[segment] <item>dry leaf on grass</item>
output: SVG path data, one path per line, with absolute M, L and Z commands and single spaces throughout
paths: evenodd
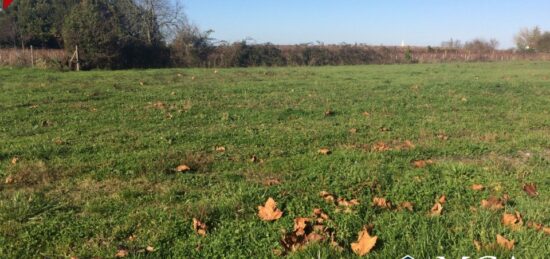
M 503 225 L 509 227 L 514 230 L 518 230 L 523 224 L 523 220 L 519 212 L 516 211 L 515 214 L 509 214 L 507 213 L 503 214 L 501 221 Z
M 437 135 L 438 139 L 442 141 L 447 141 L 449 138 L 449 136 L 443 133 L 441 133 Z
M 335 201 L 335 199 L 333 195 L 325 191 L 321 191 L 320 194 L 320 195 L 326 202 L 330 202 L 331 203 Z
M 430 159 L 426 160 L 417 160 L 412 162 L 413 166 L 416 168 L 424 168 L 430 165 L 434 164 L 434 162 Z
M 16 181 L 15 180 L 14 176 L 10 175 L 8 176 L 7 176 L 5 180 L 5 184 L 12 184 Z
M 482 250 L 482 245 L 480 241 L 475 240 L 474 239 L 473 244 L 475 248 L 477 252 L 478 250 L 478 252 Z
M 439 203 L 444 204 L 446 203 L 446 195 L 442 195 L 438 200 Z
M 262 182 L 263 185 L 268 186 L 273 186 L 278 185 L 282 182 L 279 179 L 275 178 L 267 178 L 269 179 L 264 179 Z
M 324 220 L 328 220 L 328 216 L 319 209 L 315 209 L 314 212 L 315 219 L 311 218 L 296 218 L 294 221 L 294 226 L 293 231 L 284 235 L 281 241 L 281 243 L 287 252 L 291 252 L 296 251 L 305 247 L 312 242 L 322 242 L 328 240 L 330 236 L 332 246 L 339 247 L 338 243 L 334 241 L 335 232 L 331 229 L 324 226 L 323 225 Z
M 405 209 L 411 212 L 415 211 L 414 210 L 414 204 L 410 202 L 402 202 L 398 207 L 399 210 L 403 210 Z
M 252 163 L 256 163 L 260 161 L 259 160 L 257 156 L 255 155 L 253 155 L 250 159 L 250 160 Z
M 375 143 L 372 148 L 372 151 L 381 152 L 387 151 L 391 150 L 391 147 L 385 143 L 383 142 L 377 142 L 379 143 Z
M 128 256 L 129 255 L 129 251 L 126 249 L 119 249 L 115 255 L 116 258 L 123 258 Z
M 392 205 L 391 201 L 389 201 L 384 198 L 374 197 L 373 200 L 373 205 L 374 207 L 378 207 L 384 209 L 392 209 L 393 206 Z
M 476 191 L 480 191 L 484 190 L 485 187 L 483 185 L 479 184 L 473 184 L 471 187 L 472 190 Z
M 326 148 L 322 148 L 318 150 L 319 154 L 326 155 L 330 155 L 331 153 L 330 149 Z
M 332 116 L 335 115 L 335 112 L 331 110 L 326 110 L 328 111 L 325 111 L 324 115 L 328 117 L 328 116 Z
M 202 222 L 195 218 L 193 218 L 193 228 L 196 233 L 201 236 L 206 236 L 207 227 L 205 223 Z
M 342 197 L 341 197 L 337 199 L 337 204 L 338 206 L 347 207 L 351 207 L 359 205 L 359 201 L 356 199 L 349 200 L 349 201 Z
M 414 149 L 415 147 L 415 146 L 410 140 L 406 140 L 397 148 L 400 149 Z
M 351 244 L 351 247 L 354 253 L 360 256 L 363 256 L 369 253 L 375 247 L 378 237 L 376 236 L 370 236 L 370 235 L 367 229 L 365 227 L 365 229 L 359 232 L 357 242 Z
M 512 240 L 511 241 L 500 235 L 497 235 L 496 239 L 497 243 L 499 246 L 508 250 L 513 250 L 514 248 L 515 242 L 516 241 Z
M 429 216 L 440 216 L 442 214 L 443 208 L 442 204 L 438 202 L 431 208 Z
M 533 183 L 528 183 L 530 184 L 525 184 L 523 187 L 524 192 L 525 192 L 531 197 L 535 197 L 539 195 L 538 191 L 537 190 L 536 185 Z
M 530 228 L 532 228 L 537 231 L 541 231 L 546 234 L 549 235 L 550 235 L 550 227 L 546 227 L 541 224 L 536 223 L 532 222 L 528 222 L 527 225 Z
M 499 210 L 504 208 L 505 201 L 502 199 L 492 196 L 485 200 L 482 200 L 481 202 L 481 206 L 484 208 L 494 210 Z
M 177 172 L 187 172 L 191 170 L 192 169 L 188 166 L 184 164 L 183 164 L 179 166 L 175 169 L 176 171 Z
M 274 221 L 282 217 L 283 214 L 284 213 L 277 208 L 277 204 L 273 198 L 269 198 L 266 202 L 264 206 L 258 206 L 258 215 L 262 220 L 267 221 Z

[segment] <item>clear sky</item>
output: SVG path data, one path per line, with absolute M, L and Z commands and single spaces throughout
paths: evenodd
M 220 40 L 235 41 L 250 37 L 260 43 L 267 42 L 279 44 L 294 44 L 320 41 L 326 43 L 360 43 L 392 45 L 400 45 L 403 40 L 408 45 L 427 45 L 438 46 L 441 42 L 452 38 L 466 41 L 475 38 L 496 38 L 500 43 L 501 48 L 513 47 L 513 36 L 520 28 L 538 25 L 550 31 L 550 0 L 330 0 L 174 0 L 183 2 L 190 20 L 204 30 L 211 29 L 215 31 L 213 37 Z

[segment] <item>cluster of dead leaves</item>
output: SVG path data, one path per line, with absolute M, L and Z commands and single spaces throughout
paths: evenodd
M 331 218 L 319 208 L 313 210 L 313 216 L 306 218 L 299 217 L 294 220 L 294 226 L 293 231 L 285 234 L 281 240 L 281 244 L 286 252 L 294 252 L 304 248 L 313 243 L 330 241 L 330 243 L 336 250 L 344 250 L 335 239 L 335 230 L 324 225 Z
M 351 208 L 360 204 L 358 200 L 356 199 L 347 200 L 347 199 L 343 197 L 339 197 L 337 198 L 333 195 L 330 193 L 325 191 L 321 191 L 320 194 L 321 198 L 323 198 L 326 202 L 331 203 L 332 203 L 338 206 L 338 207 L 335 212 L 339 212 L 343 210 L 346 214 L 347 213 L 351 212 Z
M 292 231 L 283 235 L 281 242 L 284 252 L 275 252 L 279 254 L 294 252 L 304 248 L 313 243 L 325 242 L 329 242 L 332 247 L 339 251 L 344 251 L 335 238 L 336 230 L 325 225 L 326 222 L 330 221 L 330 217 L 320 207 L 313 210 L 313 217 L 299 217 L 294 220 L 294 226 Z M 359 233 L 357 242 L 352 243 L 351 247 L 354 253 L 361 256 L 368 254 L 375 246 L 377 240 L 377 236 L 371 237 L 369 234 L 369 230 L 366 228 Z M 283 212 L 277 208 L 277 204 L 273 198 L 268 198 L 265 204 L 258 206 L 258 216 L 265 221 L 274 221 L 279 219 L 283 216 Z M 357 206 L 360 202 L 356 200 L 347 200 L 344 198 L 336 198 L 328 192 L 321 192 L 321 197 L 325 200 L 340 206 L 347 207 Z
M 124 258 L 129 256 L 131 252 L 129 248 L 123 247 L 119 247 L 117 250 L 116 254 L 113 256 L 116 258 Z M 145 248 L 141 247 L 143 248 L 132 249 L 132 253 L 142 254 L 145 253 L 152 253 L 156 251 L 156 249 L 152 246 L 146 246 Z M 132 242 L 137 240 L 136 236 L 132 234 L 128 237 L 128 241 L 132 241 Z M 73 258 L 78 258 L 76 257 L 70 257 Z
M 477 251 L 488 250 L 496 250 L 497 246 L 507 250 L 513 250 L 515 246 L 515 240 L 510 240 L 501 235 L 497 234 L 495 243 L 486 244 L 482 244 L 480 241 L 474 240 L 473 243 L 474 246 Z

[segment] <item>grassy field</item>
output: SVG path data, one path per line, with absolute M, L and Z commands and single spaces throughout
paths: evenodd
M 121 251 L 131 257 L 239 257 L 264 258 L 282 255 L 299 258 L 354 257 L 351 246 L 364 226 L 371 225 L 371 234 L 378 236 L 378 242 L 367 258 L 400 258 L 407 254 L 422 258 L 496 255 L 500 258 L 542 258 L 550 254 L 550 236 L 529 226 L 536 223 L 550 227 L 550 63 L 488 63 L 482 64 L 406 65 L 305 68 L 195 69 L 140 70 L 70 73 L 2 68 L 0 73 L 0 255 L 7 258 L 50 257 L 113 257 Z M 283 235 L 292 232 L 295 218 L 312 216 L 314 208 L 320 208 L 331 218 L 323 223 L 332 229 L 335 246 L 328 241 L 314 242 L 297 251 L 285 251 L 281 242 Z M 276 200 L 284 216 L 273 222 L 261 221 L 257 209 L 270 197 Z M 360 204 L 348 207 L 325 201 L 319 194 L 323 191 L 348 200 L 357 199 Z M 521 212 L 523 223 L 513 228 L 500 223 L 503 213 Z M 485 209 L 480 201 L 501 196 L 502 209 Z M 497 234 L 516 242 L 512 251 L 495 245 Z M 441 216 L 429 216 L 430 210 L 442 195 L 446 196 Z M 199 236 L 193 228 L 193 217 L 207 225 L 206 237 Z M 394 204 L 390 209 L 373 206 L 374 197 L 385 198 Z M 523 185 L 535 183 L 539 194 L 531 198 L 523 189 Z M 397 209 L 402 202 L 414 203 L 413 212 Z M 430 160 L 434 163 L 418 169 L 413 163 L 418 160 Z M 190 171 L 176 172 L 175 168 L 182 164 L 190 166 Z M 319 154 L 321 148 L 330 148 L 330 155 Z M 471 190 L 474 184 L 484 185 L 484 190 Z M 481 250 L 477 251 L 473 241 L 481 243 Z

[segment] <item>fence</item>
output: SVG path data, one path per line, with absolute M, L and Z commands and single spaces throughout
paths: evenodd
M 10 49 L 0 49 L 0 66 L 7 66 L 36 67 L 45 67 L 43 68 L 60 65 L 59 66 L 65 65 L 67 59 L 66 54 L 64 50 L 56 49 L 34 49 L 30 48 L 22 49 L 8 48 Z

